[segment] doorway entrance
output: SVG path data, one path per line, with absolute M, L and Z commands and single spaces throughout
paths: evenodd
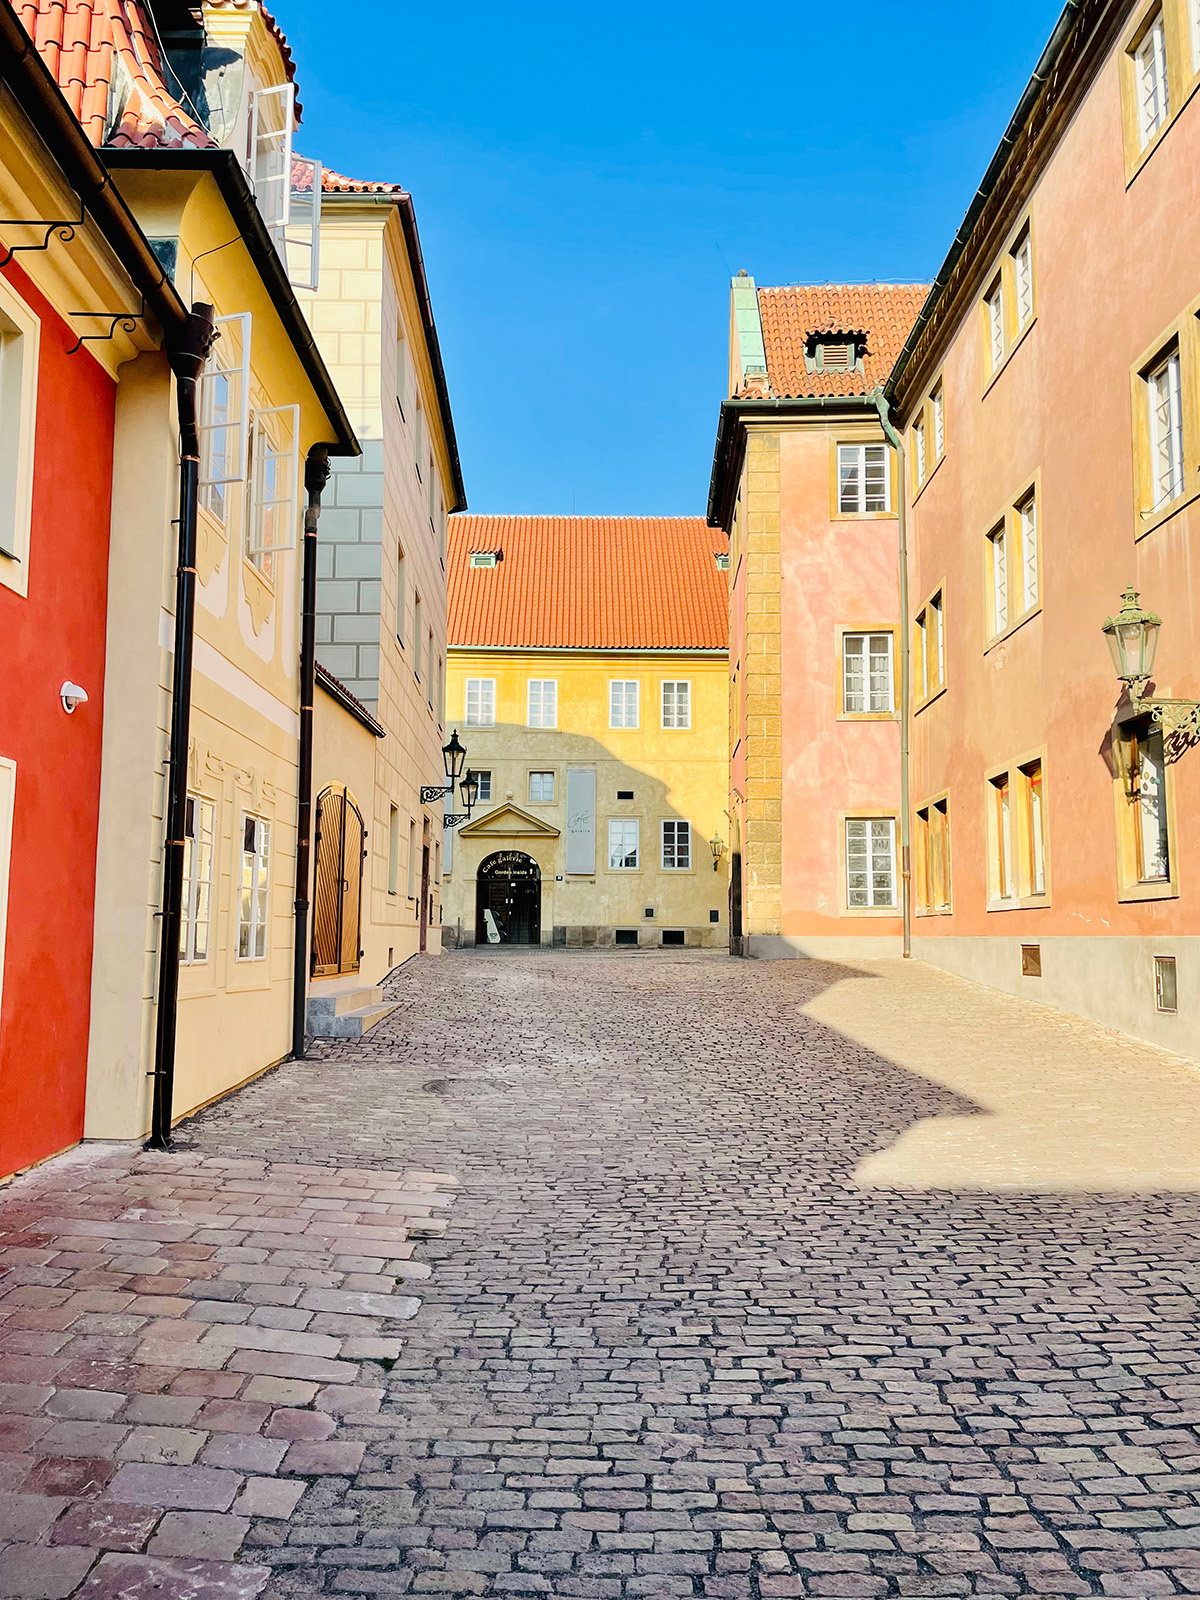
M 321 792 L 317 800 L 315 830 L 315 875 L 311 970 L 313 977 L 359 972 L 360 959 L 362 879 L 367 835 L 360 810 L 344 786 L 331 785 Z
M 539 944 L 540 940 L 541 875 L 537 863 L 529 856 L 519 851 L 501 851 L 487 857 L 477 871 L 477 909 L 476 944 L 482 946 L 493 944 Z

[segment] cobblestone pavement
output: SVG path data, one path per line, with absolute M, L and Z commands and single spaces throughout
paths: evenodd
M 1200 1193 L 1051 1189 L 1043 1162 L 1037 1193 L 920 1184 L 909 1160 L 902 1188 L 864 1188 L 862 1175 L 934 1118 L 969 1127 L 982 1106 L 921 1074 L 909 1023 L 899 1064 L 825 1017 L 853 976 L 835 965 L 734 963 L 717 957 L 526 953 L 460 955 L 407 966 L 392 985 L 402 1008 L 362 1043 L 323 1043 L 315 1060 L 284 1066 L 186 1125 L 193 1161 L 270 1161 L 272 1172 L 318 1167 L 455 1174 L 460 1183 L 444 1236 L 420 1244 L 432 1270 L 395 1362 L 362 1360 L 358 1385 L 379 1391 L 378 1411 L 345 1410 L 330 1441 L 362 1445 L 361 1461 L 316 1464 L 294 1513 L 249 1521 L 236 1570 L 268 1571 L 266 1597 L 446 1595 L 837 1597 L 1052 1594 L 1140 1597 L 1200 1592 L 1200 1348 L 1195 1316 Z M 1082 1040 L 1097 1079 L 1127 1068 L 1131 1045 L 939 976 L 935 1000 L 956 1029 L 1010 1025 L 1009 1041 Z M 1163 1058 L 1146 1053 L 1148 1075 L 1170 1095 Z M 1182 1101 L 1194 1091 L 1189 1068 L 1175 1067 Z M 237 1588 L 139 1591 L 233 1596 Z M 0 1589 L 34 1598 L 65 1590 Z

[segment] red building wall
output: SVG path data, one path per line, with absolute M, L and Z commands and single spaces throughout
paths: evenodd
M 0 1039 L 0 1176 L 67 1148 L 82 1137 L 89 1025 L 96 847 L 99 800 L 115 384 L 87 351 L 66 355 L 76 336 L 14 261 L 3 273 L 41 321 L 28 598 L 0 586 L 0 754 L 17 762 Z M 67 678 L 86 688 L 90 700 L 68 717 L 57 692 Z

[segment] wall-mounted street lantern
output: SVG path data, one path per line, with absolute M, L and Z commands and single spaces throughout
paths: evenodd
M 1178 733 L 1200 739 L 1200 702 L 1184 699 L 1147 698 L 1144 694 L 1145 686 L 1152 676 L 1162 618 L 1140 605 L 1138 593 L 1131 584 L 1124 592 L 1122 609 L 1113 617 L 1107 618 L 1103 626 L 1118 679 L 1126 686 L 1134 714 L 1149 714 L 1155 723 L 1169 733 Z
M 466 751 L 454 729 L 449 741 L 442 749 L 445 773 L 448 781 L 445 785 L 421 785 L 420 796 L 421 804 L 430 804 L 448 795 L 452 795 L 457 783 L 466 809 L 464 814 L 447 813 L 443 819 L 443 826 L 453 828 L 468 820 L 478 793 L 478 779 L 476 774 L 468 772 L 461 783 Z
M 719 871 L 721 860 L 725 852 L 725 845 L 719 834 L 715 832 L 709 844 L 713 859 L 713 872 Z

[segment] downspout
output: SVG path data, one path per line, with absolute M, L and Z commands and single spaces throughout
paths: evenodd
M 898 536 L 900 635 L 900 716 L 901 870 L 902 889 L 903 957 L 909 959 L 912 953 L 910 756 L 911 675 L 910 669 L 911 633 L 909 598 L 907 533 L 907 485 L 903 442 L 889 419 L 887 402 L 882 388 L 876 388 L 871 394 L 884 432 L 896 455 L 899 490 L 898 501 Z
M 170 1150 L 176 1046 L 179 957 L 187 792 L 195 602 L 199 445 L 197 418 L 197 385 L 216 335 L 213 306 L 196 301 L 178 339 L 168 349 L 170 364 L 175 377 L 180 445 L 179 506 L 172 684 L 172 703 L 167 776 L 167 818 L 164 845 L 158 993 L 151 1135 L 146 1149 Z
M 308 921 L 310 905 L 312 777 L 317 571 L 317 537 L 322 493 L 330 473 L 328 443 L 312 446 L 305 460 L 305 486 L 307 497 L 303 530 L 301 616 L 299 760 L 298 782 L 292 1043 L 293 1059 L 304 1059 L 306 1047 L 308 968 Z

